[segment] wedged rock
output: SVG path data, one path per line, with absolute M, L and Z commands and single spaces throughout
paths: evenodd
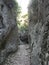
M 22 36 L 21 33 L 19 37 L 21 41 L 28 44 L 28 34 L 24 33 Z

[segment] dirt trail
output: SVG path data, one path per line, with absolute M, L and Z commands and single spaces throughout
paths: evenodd
M 30 52 L 29 45 L 25 44 L 26 45 L 19 45 L 19 48 L 17 52 L 12 54 L 11 56 L 10 54 L 6 60 L 4 65 L 30 65 Z

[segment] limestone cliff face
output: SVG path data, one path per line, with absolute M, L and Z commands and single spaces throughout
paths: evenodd
M 31 0 L 31 1 L 28 8 L 29 18 L 29 37 L 30 43 L 29 41 L 31 48 L 31 65 L 49 65 L 48 62 L 49 64 L 48 60 L 49 61 L 48 57 L 49 59 L 49 0 Z
M 13 3 L 12 0 L 8 0 L 10 1 L 12 2 L 10 3 L 9 1 L 7 6 L 7 3 L 5 3 L 7 0 L 0 0 L 0 65 L 4 62 L 5 58 L 7 57 L 9 53 L 14 52 L 17 50 L 18 46 L 18 31 L 17 26 L 16 22 L 17 24 L 16 18 L 16 14 L 14 10 L 14 3 L 13 5 L 14 1 Z M 9 6 L 8 7 L 8 5 L 9 5 Z

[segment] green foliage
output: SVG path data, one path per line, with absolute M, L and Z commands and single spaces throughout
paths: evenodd
M 16 13 L 17 18 L 19 19 L 19 16 L 22 16 L 20 15 L 21 13 L 21 8 L 18 4 L 16 0 L 12 0 L 14 1 L 14 10 Z M 18 19 L 17 25 L 19 30 L 22 31 L 26 30 L 28 26 L 27 23 L 21 24 L 21 20 L 19 21 Z M 21 17 L 21 18 L 25 19 L 25 22 L 28 18 L 28 14 L 26 14 Z
M 21 17 L 24 18 L 28 17 L 28 14 L 26 14 Z
M 21 7 L 19 6 L 17 1 L 15 0 L 14 0 L 13 4 L 14 2 L 14 9 L 16 13 L 17 17 L 21 12 Z
M 27 29 L 28 27 L 28 14 L 25 14 L 24 16 L 23 14 L 18 22 L 18 26 L 19 30 L 23 31 Z

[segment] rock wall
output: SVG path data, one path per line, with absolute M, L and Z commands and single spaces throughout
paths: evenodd
M 12 52 L 12 53 L 16 51 L 18 48 L 18 40 L 19 42 L 18 37 L 18 30 L 17 26 L 16 13 L 14 10 L 15 5 L 14 2 L 15 4 L 14 0 L 0 0 L 0 65 L 4 62 L 7 56 Z
M 31 65 L 49 65 L 49 0 L 31 0 L 28 8 L 29 18 L 29 40 L 31 51 Z

